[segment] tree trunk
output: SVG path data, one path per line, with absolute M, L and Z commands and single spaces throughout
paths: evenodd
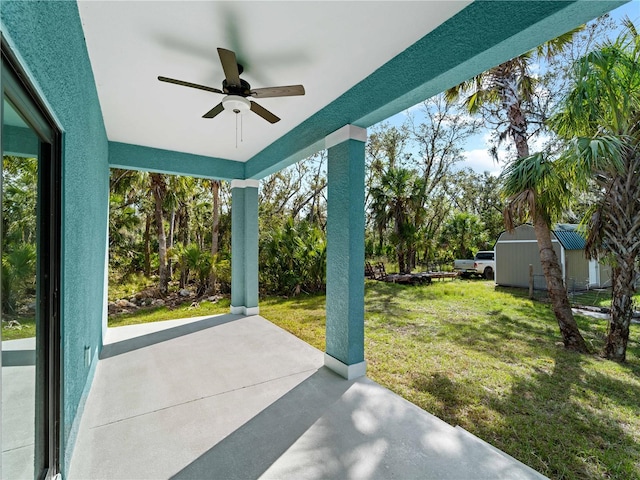
M 171 213 L 169 227 L 170 225 L 170 230 L 168 240 L 168 250 L 172 250 L 174 246 L 175 223 L 176 217 L 176 212 L 175 207 L 173 207 Z M 171 258 L 168 258 L 167 263 L 168 270 L 168 274 L 169 278 L 173 278 L 173 264 Z
M 603 243 L 607 245 L 615 260 L 612 270 L 612 293 L 611 316 L 605 344 L 602 355 L 606 358 L 619 362 L 625 361 L 631 319 L 633 314 L 633 306 L 634 282 L 637 269 L 635 262 L 640 255 L 640 240 L 639 236 L 640 226 L 640 182 L 638 182 L 638 171 L 640 171 L 640 159 L 636 149 L 628 149 L 629 154 L 625 159 L 623 172 L 619 172 L 611 183 L 604 201 L 604 214 L 607 219 L 603 226 L 604 241 L 597 241 L 595 237 L 588 243 L 595 252 Z
M 515 144 L 518 158 L 528 157 L 530 153 L 528 144 L 527 131 L 528 122 L 522 108 L 522 103 L 523 99 L 520 92 L 519 83 L 519 79 L 510 60 L 501 65 L 504 71 L 495 79 L 499 87 L 502 106 L 506 112 L 509 123 L 509 132 Z
M 399 244 L 397 248 L 397 254 L 399 273 L 403 274 L 406 273 L 405 257 L 405 253 L 401 243 Z
M 612 293 L 611 318 L 608 327 L 607 337 L 602 354 L 605 358 L 619 362 L 624 362 L 626 359 L 626 351 L 629 334 L 630 324 L 633 312 L 632 298 L 633 292 L 633 285 L 635 270 L 634 257 L 629 256 L 612 269 Z
M 147 278 L 151 276 L 151 264 L 150 259 L 151 255 L 150 236 L 151 220 L 151 215 L 147 214 L 145 221 L 144 246 L 144 273 Z
M 163 176 L 157 173 L 150 174 L 152 192 L 154 197 L 155 205 L 154 211 L 158 241 L 159 265 L 159 290 L 165 295 L 168 291 L 168 283 L 169 281 L 167 265 L 167 253 L 166 236 L 164 228 L 163 207 L 164 199 L 166 195 L 166 185 Z
M 212 242 L 211 247 L 212 261 L 215 262 L 215 257 L 219 250 L 219 229 L 220 217 L 219 198 L 220 180 L 211 180 L 212 204 L 213 209 L 212 214 Z M 217 289 L 217 278 L 215 265 L 212 263 L 210 277 L 210 288 L 212 293 L 215 293 Z
M 540 253 L 540 258 L 553 310 L 559 326 L 565 348 L 583 353 L 588 353 L 588 349 L 575 321 L 567 295 L 567 291 L 563 282 L 562 270 L 559 264 L 557 256 L 553 248 L 550 229 L 546 221 L 537 215 L 534 222 L 534 228 Z

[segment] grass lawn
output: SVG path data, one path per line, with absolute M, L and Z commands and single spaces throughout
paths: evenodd
M 229 313 L 230 307 L 230 301 L 227 297 L 215 303 L 206 301 L 200 302 L 197 307 L 191 307 L 191 300 L 187 301 L 180 307 L 172 309 L 165 306 L 147 307 L 135 312 L 110 316 L 108 320 L 108 326 L 113 327 L 175 319 L 218 314 Z
M 31 316 L 5 316 L 2 321 L 2 341 L 12 340 L 24 338 L 34 337 L 36 333 L 35 317 Z M 12 320 L 18 323 L 11 323 Z

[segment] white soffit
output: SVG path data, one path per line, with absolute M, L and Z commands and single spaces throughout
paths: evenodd
M 469 4 L 465 1 L 288 1 L 245 1 L 223 2 L 190 1 L 98 1 L 80 0 L 79 8 L 109 140 L 239 161 L 246 161 L 325 106 Z M 242 117 L 242 140 L 236 148 L 236 117 L 227 110 L 211 120 L 201 116 L 221 101 L 222 95 L 157 81 L 158 75 L 219 88 L 224 77 L 216 47 L 234 50 L 246 68 L 241 77 L 255 88 L 303 83 L 306 96 L 255 100 L 283 120 L 272 125 L 250 111 Z

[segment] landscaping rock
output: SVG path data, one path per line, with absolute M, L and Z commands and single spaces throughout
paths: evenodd
M 181 289 L 179 292 L 179 295 L 183 297 L 187 297 L 191 296 L 191 292 L 189 290 L 185 289 Z
M 120 299 L 115 302 L 116 306 L 120 308 L 137 308 L 136 304 L 126 299 Z

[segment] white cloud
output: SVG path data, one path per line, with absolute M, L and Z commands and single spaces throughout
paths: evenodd
M 470 168 L 477 173 L 483 173 L 487 171 L 494 176 L 498 176 L 501 172 L 501 166 L 494 161 L 487 149 L 475 149 L 473 150 L 469 150 L 463 153 L 466 161 L 458 163 L 458 168 Z

